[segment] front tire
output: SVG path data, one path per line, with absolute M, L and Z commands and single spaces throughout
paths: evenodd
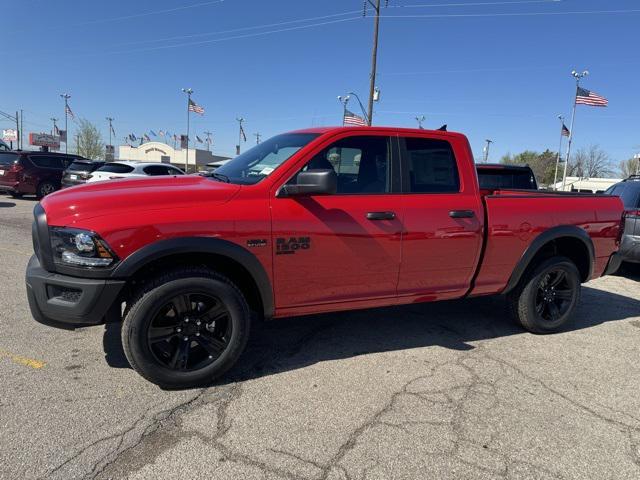
M 245 348 L 250 333 L 250 313 L 246 300 L 238 288 L 225 277 L 207 269 L 199 268 L 185 268 L 172 271 L 154 279 L 138 292 L 125 313 L 122 331 L 122 340 L 125 354 L 131 365 L 141 376 L 163 388 L 189 388 L 208 384 L 228 371 L 236 362 Z
M 570 321 L 579 301 L 581 286 L 581 278 L 578 269 L 570 259 L 560 256 L 556 256 L 545 260 L 528 272 L 518 286 L 508 295 L 507 300 L 512 317 L 517 321 L 527 330 L 533 333 L 543 334 L 556 332 L 562 329 Z

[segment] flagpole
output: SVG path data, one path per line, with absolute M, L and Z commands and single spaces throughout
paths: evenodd
M 188 173 L 188 158 L 189 150 L 190 118 L 190 112 L 189 107 L 191 103 L 191 95 L 194 91 L 190 88 L 184 89 L 183 87 L 182 91 L 187 94 L 188 99 L 187 102 L 187 144 L 185 162 L 185 173 Z
M 567 152 L 565 158 L 565 163 L 563 175 L 563 181 L 562 190 L 565 191 L 566 185 L 567 168 L 570 159 L 570 155 L 574 131 L 574 125 L 576 113 L 577 101 L 578 90 L 580 83 L 581 79 L 590 73 L 586 70 L 581 73 L 579 73 L 574 70 L 571 74 L 576 80 L 576 89 L 574 99 L 571 122 L 570 131 L 568 142 Z
M 556 163 L 555 169 L 554 180 L 554 190 L 558 191 L 557 190 L 557 179 L 558 169 L 561 158 L 561 153 L 563 140 L 564 122 L 564 118 L 562 115 L 558 115 L 561 124 L 560 135 L 560 139 L 559 146 Z

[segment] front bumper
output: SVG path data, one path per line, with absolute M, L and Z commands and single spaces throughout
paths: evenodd
M 622 257 L 622 261 L 636 263 L 640 263 L 640 235 L 623 235 L 622 240 L 620 246 L 619 252 Z
M 126 282 L 122 280 L 110 280 L 81 278 L 58 274 L 49 272 L 42 268 L 38 259 L 34 254 L 29 261 L 26 272 L 26 284 L 28 300 L 32 315 L 36 321 L 47 325 L 61 327 L 71 327 L 104 323 L 106 316 L 112 308 L 119 310 L 118 297 Z

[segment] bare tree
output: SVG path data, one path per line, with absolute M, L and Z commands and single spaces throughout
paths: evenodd
M 609 155 L 605 152 L 597 145 L 591 145 L 588 149 L 582 148 L 575 153 L 568 166 L 568 175 L 572 176 L 592 178 L 603 177 L 614 174 L 611 165 L 611 161 Z
M 103 159 L 105 150 L 103 141 L 100 133 L 97 127 L 86 119 L 81 119 L 79 122 L 79 128 L 76 136 L 77 154 L 89 159 Z
M 640 174 L 640 159 L 636 158 L 630 158 L 632 159 L 625 160 L 620 163 L 620 169 L 623 178 L 627 178 L 632 175 L 636 174 Z

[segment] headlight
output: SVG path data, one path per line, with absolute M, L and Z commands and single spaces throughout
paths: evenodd
M 51 228 L 50 232 L 51 244 L 55 263 L 68 266 L 86 267 L 95 268 L 108 267 L 116 262 L 117 258 L 104 241 L 96 234 L 92 232 L 84 230 L 68 228 Z

